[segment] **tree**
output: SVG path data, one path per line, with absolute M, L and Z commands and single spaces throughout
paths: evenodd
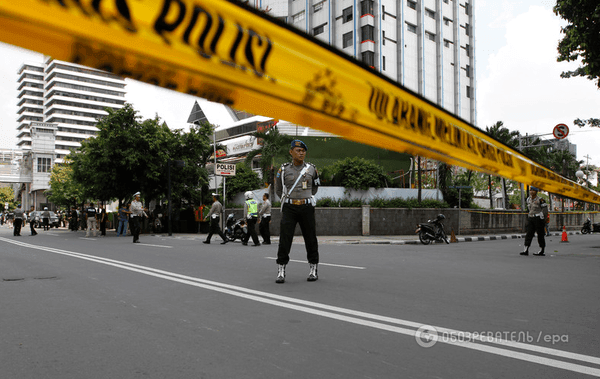
M 358 190 L 365 190 L 371 187 L 378 188 L 387 187 L 391 180 L 388 175 L 384 171 L 382 167 L 371 161 L 358 157 L 348 157 L 341 161 L 336 162 L 332 167 L 327 170 L 331 176 L 328 180 L 335 186 L 341 186 Z
M 256 189 L 261 187 L 261 181 L 257 173 L 252 170 L 249 166 L 244 163 L 238 163 L 236 166 L 236 175 L 230 178 L 227 178 L 226 185 L 226 192 L 227 190 L 226 198 L 230 200 L 237 194 L 243 192 Z
M 557 59 L 559 62 L 566 61 L 578 61 L 581 57 L 581 66 L 575 70 L 561 73 L 561 77 L 584 76 L 593 81 L 595 80 L 598 87 L 600 88 L 600 38 L 600 4 L 597 0 L 557 0 L 554 10 L 555 14 L 567 21 L 568 25 L 560 29 L 564 35 L 563 39 L 559 41 L 558 48 L 559 55 Z
M 68 162 L 65 164 L 55 164 L 52 170 L 49 182 L 50 190 L 46 191 L 48 200 L 57 205 L 66 207 L 67 209 L 71 206 L 76 205 L 84 201 L 83 192 L 84 194 L 83 187 L 73 179 L 73 169 Z
M 171 131 L 165 123 L 161 124 L 158 116 L 142 121 L 130 103 L 121 109 L 117 110 L 107 109 L 108 115 L 99 120 L 97 126 L 99 131 L 97 136 L 83 142 L 80 150 L 71 154 L 73 177 L 83 188 L 83 195 L 87 198 L 104 200 L 118 199 L 122 202 L 131 197 L 134 192 L 141 191 L 146 201 L 165 197 L 168 185 L 167 174 L 167 165 L 169 161 L 182 160 L 186 163 L 182 169 L 172 170 L 172 182 L 175 196 L 193 196 L 198 186 L 207 185 L 207 175 L 204 165 L 210 153 L 210 133 L 213 127 L 209 124 L 192 127 L 189 133 L 183 133 L 179 130 Z
M 263 181 L 267 181 L 271 185 L 270 196 L 273 199 L 274 181 L 274 177 L 273 173 L 275 161 L 276 158 L 284 158 L 288 156 L 291 142 L 294 138 L 280 133 L 276 126 L 264 132 L 256 132 L 252 135 L 261 141 L 261 147 L 250 152 L 247 156 L 246 163 L 250 164 L 256 155 L 261 155 L 260 166 L 263 177 Z
M 557 0 L 554 10 L 555 14 L 567 21 L 568 25 L 561 29 L 564 36 L 558 45 L 558 61 L 581 61 L 581 66 L 575 70 L 563 72 L 560 77 L 566 78 L 584 76 L 593 81 L 600 87 L 600 3 L 596 0 Z M 600 119 L 594 118 L 583 120 L 578 118 L 573 122 L 580 127 L 587 125 L 594 127 L 600 127 Z
M 510 131 L 509 129 L 505 128 L 502 121 L 497 121 L 494 125 L 490 127 L 486 127 L 486 132 L 491 136 L 497 140 L 514 149 L 518 149 L 519 143 L 520 133 L 517 131 Z M 507 190 L 506 179 L 501 177 L 502 183 L 503 193 L 504 207 L 505 209 L 509 207 L 509 202 Z M 490 201 L 492 204 L 492 186 L 491 184 L 492 180 L 490 176 L 489 180 L 490 196 Z
M 15 209 L 17 204 L 17 202 L 14 197 L 14 191 L 12 187 L 8 186 L 9 187 L 0 187 L 0 209 L 4 209 L 5 204 L 8 203 L 9 205 L 9 210 Z

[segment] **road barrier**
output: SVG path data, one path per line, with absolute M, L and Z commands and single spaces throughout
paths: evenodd
M 419 155 L 530 184 L 551 192 L 586 201 L 600 204 L 600 195 L 549 170 L 489 136 L 479 129 L 331 47 L 284 24 L 255 9 L 233 1 L 217 0 L 0 0 L 0 39 L 5 42 L 47 54 L 54 58 L 84 65 L 221 103 L 253 113 L 282 119 L 329 132 L 350 140 L 396 151 Z

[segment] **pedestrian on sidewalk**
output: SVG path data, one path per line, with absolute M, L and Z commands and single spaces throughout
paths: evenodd
M 256 232 L 256 225 L 258 218 L 258 202 L 254 199 L 254 195 L 251 191 L 247 191 L 244 195 L 246 200 L 244 206 L 244 217 L 247 223 L 247 234 L 243 237 L 242 242 L 243 245 L 247 245 L 251 236 L 253 242 L 253 246 L 261 246 Z
M 263 196 L 263 202 L 260 209 L 259 214 L 258 220 L 259 226 L 259 232 L 263 240 L 263 244 L 271 245 L 270 236 L 271 209 L 271 203 L 269 200 L 269 194 L 265 193 Z
M 35 217 L 34 215 L 35 207 L 32 205 L 29 212 L 28 217 L 30 225 L 31 236 L 34 236 L 38 234 L 34 228 L 35 226 Z
M 141 193 L 137 191 L 134 195 L 134 199 L 131 203 L 130 209 L 131 213 L 130 217 L 131 223 L 131 232 L 133 236 L 133 243 L 139 243 L 139 235 L 141 231 L 141 227 L 142 219 L 145 213 L 145 209 L 140 201 Z
M 282 216 L 280 226 L 280 237 L 277 255 L 278 272 L 276 283 L 284 283 L 286 266 L 288 261 L 296 225 L 300 224 L 305 244 L 309 266 L 309 275 L 306 281 L 314 281 L 318 280 L 317 269 L 319 261 L 318 243 L 316 233 L 315 211 L 314 196 L 317 192 L 320 181 L 316 167 L 312 164 L 305 162 L 307 147 L 305 143 L 299 140 L 293 140 L 289 152 L 292 157 L 292 162 L 283 164 L 279 170 L 275 182 L 276 194 L 281 198 L 282 210 Z
M 221 237 L 223 241 L 221 244 L 226 244 L 228 241 L 226 237 L 221 230 L 220 225 L 220 216 L 223 210 L 222 205 L 217 198 L 220 196 L 216 193 L 212 193 L 213 199 L 213 204 L 210 210 L 205 219 L 210 219 L 210 225 L 209 234 L 207 235 L 207 239 L 202 243 L 206 244 L 210 244 L 210 241 L 213 234 L 217 233 Z
M 100 227 L 100 235 L 102 236 L 106 236 L 106 223 L 108 220 L 108 218 L 105 207 L 106 206 L 102 205 L 100 207 L 99 221 Z
M 131 213 L 129 210 L 131 203 L 127 203 L 127 205 L 123 204 L 119 210 L 118 215 L 118 220 L 119 222 L 117 232 L 117 236 L 126 235 L 128 223 L 128 218 Z
M 528 197 L 526 202 L 528 210 L 528 216 L 526 228 L 526 235 L 524 245 L 524 251 L 519 254 L 522 255 L 528 255 L 530 246 L 534 235 L 537 233 L 538 243 L 541 250 L 533 255 L 538 256 L 545 256 L 544 250 L 546 245 L 545 240 L 545 226 L 548 215 L 548 207 L 546 201 L 542 198 L 538 196 L 538 189 L 532 186 L 530 189 L 530 196 Z
M 98 214 L 94 206 L 93 202 L 88 205 L 85 211 L 85 216 L 87 228 L 86 232 L 85 237 L 89 237 L 91 232 L 93 231 L 93 237 L 97 237 L 97 220 Z

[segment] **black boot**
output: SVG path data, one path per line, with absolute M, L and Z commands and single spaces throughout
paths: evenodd
M 524 251 L 520 253 L 520 255 L 524 255 L 525 256 L 529 255 L 528 249 L 529 249 L 528 245 Z
M 535 256 L 545 256 L 544 250 L 546 249 L 543 246 L 540 251 L 537 253 L 532 254 Z

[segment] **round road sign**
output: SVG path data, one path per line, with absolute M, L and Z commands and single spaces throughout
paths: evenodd
M 555 126 L 553 130 L 553 134 L 555 138 L 560 139 L 566 138 L 569 133 L 569 129 L 567 125 L 565 124 L 559 124 Z

